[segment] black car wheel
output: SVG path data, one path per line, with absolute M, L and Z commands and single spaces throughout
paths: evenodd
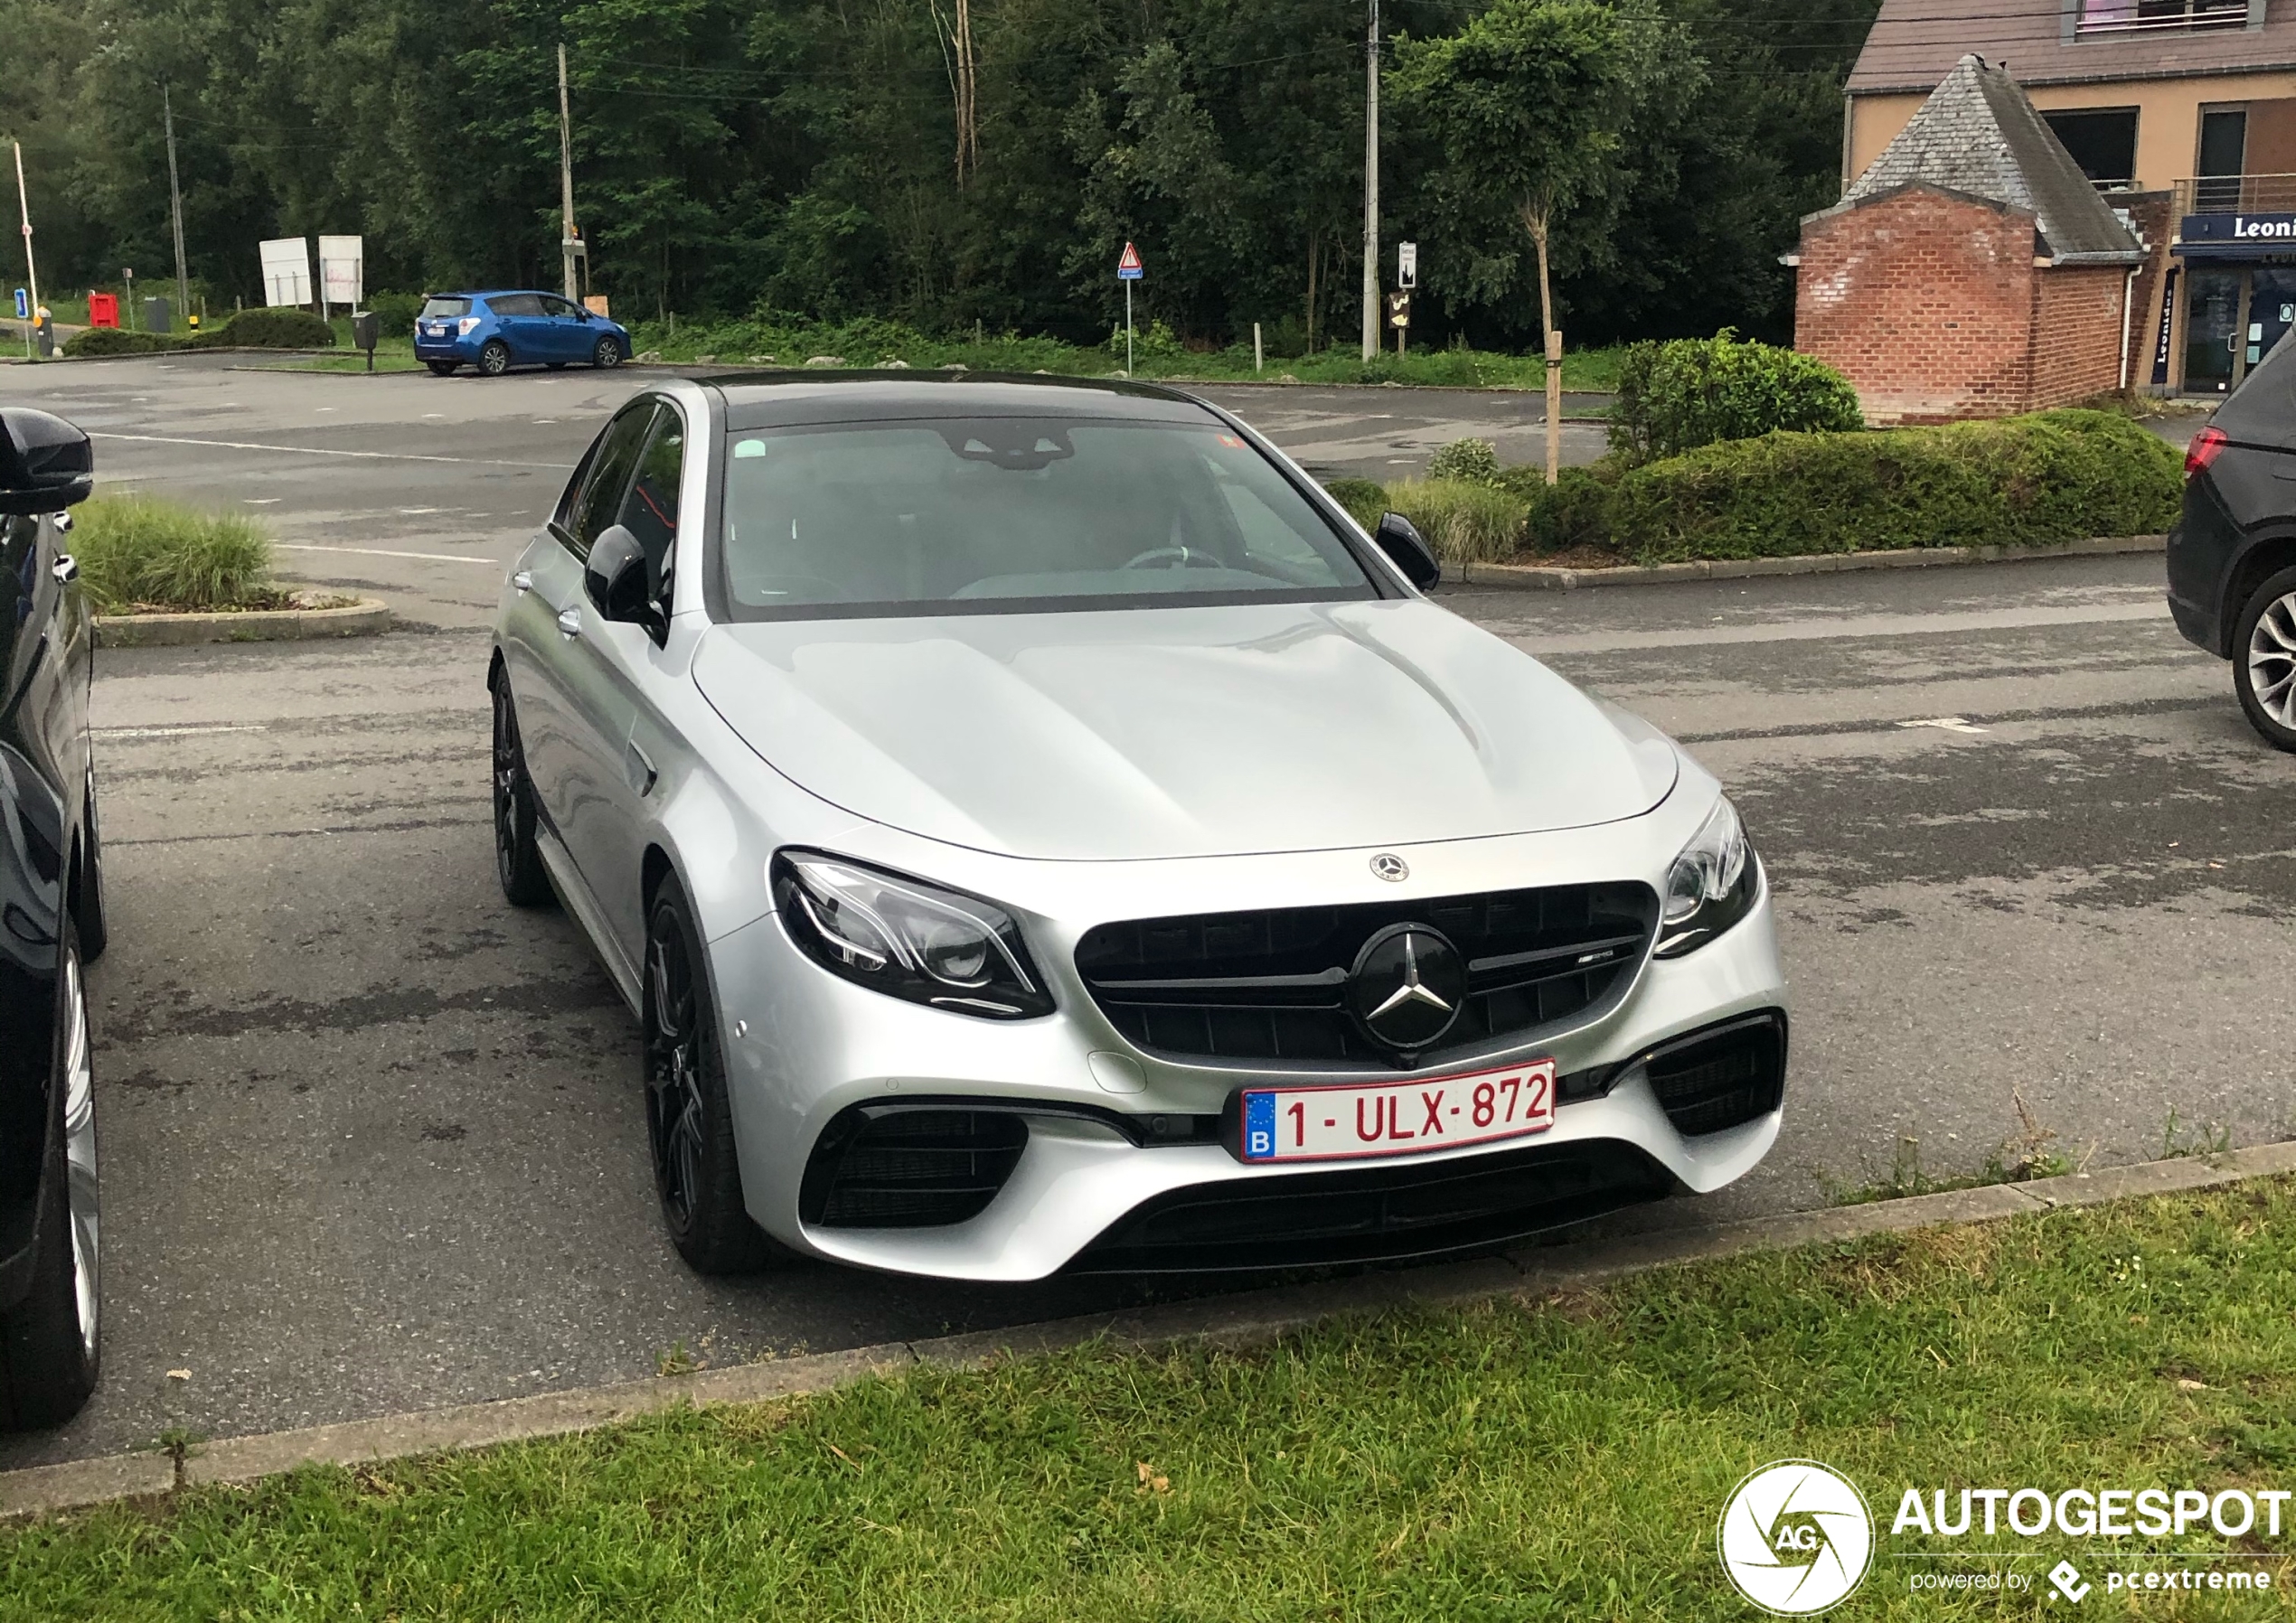
M 705 1275 L 751 1271 L 769 1262 L 776 1249 L 745 1211 L 712 1004 L 697 931 L 674 879 L 665 879 L 656 891 L 648 915 L 644 1013 L 644 1062 L 649 1134 L 662 1213 L 672 1241 L 691 1267 Z
M 553 901 L 554 894 L 535 839 L 537 818 L 532 783 L 526 774 L 516 716 L 506 677 L 498 674 L 494 684 L 493 812 L 498 877 L 505 898 L 517 906 L 540 906 Z
M 2256 588 L 2241 610 L 2232 647 L 2235 692 L 2250 721 L 2260 735 L 2280 750 L 2296 751 L 2296 568 L 2272 574 Z
M 459 363 L 452 361 L 431 361 L 425 363 L 435 376 L 444 377 L 450 376 L 457 371 Z
M 62 924 L 52 1051 L 52 1128 L 31 1287 L 24 1301 L 0 1316 L 0 1424 L 17 1429 L 58 1425 L 77 1412 L 95 1388 L 100 1360 L 98 1183 L 90 1051 L 84 986 L 75 930 L 67 914 Z
M 600 339 L 593 351 L 592 364 L 598 369 L 611 369 L 619 365 L 623 358 L 621 347 L 617 341 L 609 336 Z
M 494 339 L 483 345 L 477 362 L 478 369 L 482 374 L 491 377 L 499 376 L 507 371 L 512 361 L 511 349 L 503 340 Z

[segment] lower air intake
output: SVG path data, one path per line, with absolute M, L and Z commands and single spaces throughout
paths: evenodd
M 829 1227 L 907 1228 L 950 1225 L 968 1221 L 984 1210 L 1012 1175 L 1028 1140 L 1025 1120 L 1009 1112 L 870 1105 L 851 1108 L 835 1118 L 816 1144 L 800 1187 L 800 1217 L 808 1224 Z
M 1787 1045 L 1787 1020 L 1783 1010 L 1767 1010 L 1690 1035 L 1651 1054 L 1643 1064 L 1654 1095 L 1678 1131 L 1688 1137 L 1719 1131 L 1757 1119 L 1779 1108 L 1783 1099 Z

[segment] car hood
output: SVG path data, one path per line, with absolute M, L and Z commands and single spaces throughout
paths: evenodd
M 692 674 L 703 696 L 756 753 L 806 791 L 851 812 L 927 838 L 1012 856 L 1063 859 L 1138 859 L 1394 845 L 1575 828 L 1639 815 L 1666 798 L 1680 760 L 1662 736 L 1607 709 L 1517 649 L 1425 600 L 836 621 L 804 620 L 714 625 L 698 647 Z

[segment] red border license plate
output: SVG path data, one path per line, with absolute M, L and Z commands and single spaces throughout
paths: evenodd
M 1556 1063 L 1548 1057 L 1506 1068 L 1407 1083 L 1243 1090 L 1241 1096 L 1242 1159 L 1248 1162 L 1327 1160 L 1407 1155 L 1525 1136 L 1549 1129 L 1554 1123 Z

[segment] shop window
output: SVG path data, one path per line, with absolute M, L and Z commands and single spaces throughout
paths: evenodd
M 2136 108 L 2049 110 L 2041 116 L 2092 183 L 2105 190 L 2122 190 L 2134 187 L 2138 116 Z

